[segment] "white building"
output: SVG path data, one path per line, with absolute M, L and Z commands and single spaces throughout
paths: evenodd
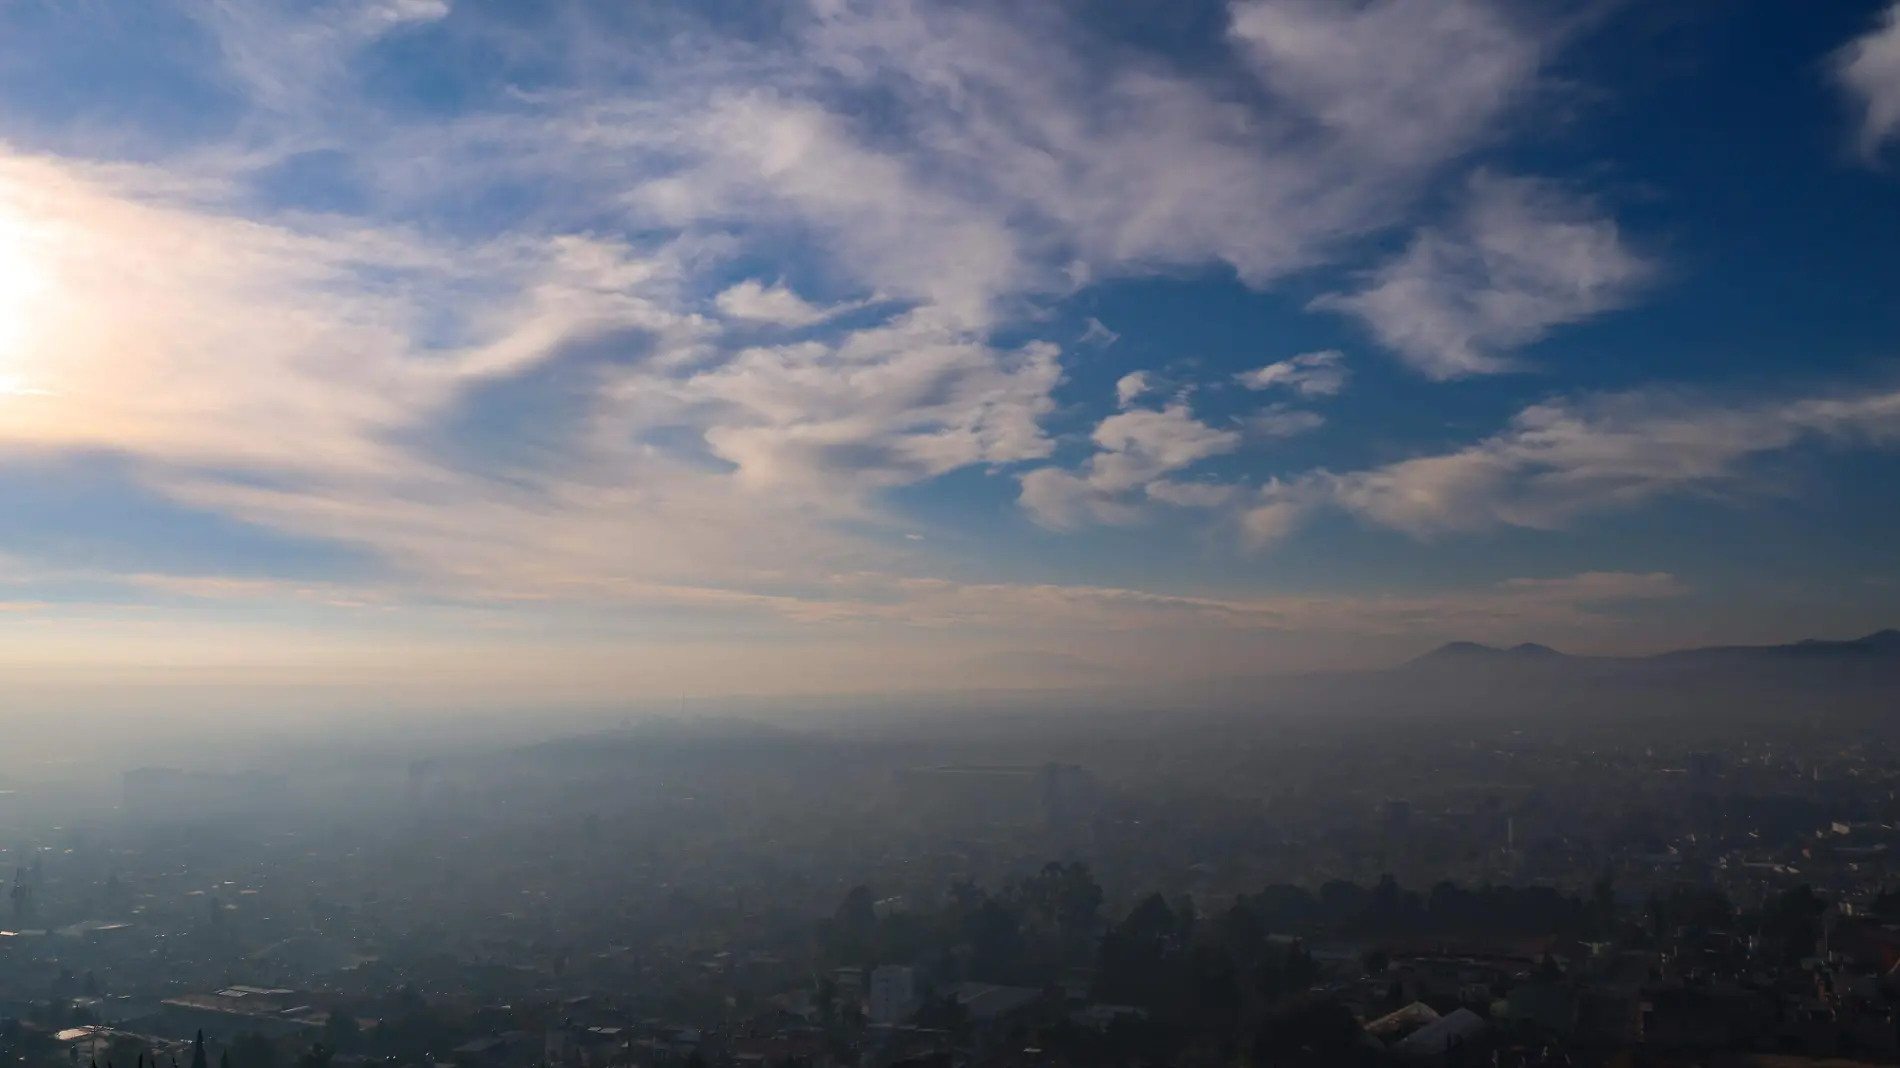
M 908 1018 L 915 1009 L 915 980 L 912 968 L 886 965 L 876 968 L 871 973 L 869 997 L 869 1016 L 872 1024 L 897 1024 Z

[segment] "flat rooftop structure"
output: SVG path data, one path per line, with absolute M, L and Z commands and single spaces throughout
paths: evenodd
M 972 1021 L 981 1022 L 1002 1017 L 1021 1010 L 1040 999 L 1043 992 L 1037 988 L 1004 986 L 977 982 L 965 982 L 956 985 L 952 991 L 958 1002 L 968 1011 Z

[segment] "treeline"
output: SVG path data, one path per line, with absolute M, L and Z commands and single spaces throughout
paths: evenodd
M 1325 1049 L 1319 1063 L 1349 1063 L 1364 1047 L 1354 1046 L 1357 1023 L 1312 993 L 1324 975 L 1309 946 L 1320 940 L 1365 945 L 1365 955 L 1345 968 L 1378 974 L 1385 969 L 1383 946 L 1437 938 L 1495 942 L 1540 939 L 1604 940 L 1627 946 L 1683 943 L 1747 931 L 1765 957 L 1794 961 L 1812 952 L 1828 902 L 1804 886 L 1788 892 L 1743 915 L 1718 889 L 1685 886 L 1648 898 L 1640 908 L 1619 910 L 1614 886 L 1607 876 L 1580 897 L 1541 887 L 1463 887 L 1445 881 L 1425 891 L 1406 890 L 1389 877 L 1370 887 L 1337 880 L 1313 890 L 1282 884 L 1244 895 L 1205 916 L 1192 899 L 1149 895 L 1117 920 L 1103 915 L 1103 894 L 1084 864 L 1053 864 L 994 893 L 966 883 L 956 884 L 936 908 L 881 913 L 869 887 L 852 890 L 822 932 L 833 965 L 915 964 L 938 986 L 965 979 L 1045 988 L 1087 974 L 1095 1001 L 1144 1009 L 1148 1019 L 1117 1039 L 1157 1051 L 1196 1048 L 1217 1064 L 1247 1052 L 1259 1064 L 1308 1063 L 1288 1051 Z M 928 1024 L 954 1029 L 955 1009 L 937 997 L 924 1006 Z M 1900 915 L 1900 893 L 1881 901 Z
M 925 909 L 880 911 L 874 891 L 861 885 L 848 893 L 820 934 L 831 966 L 915 965 L 941 987 L 964 979 L 1045 988 L 1086 974 L 1094 1000 L 1143 1009 L 1157 1027 L 1177 1029 L 1236 1053 L 1275 1011 L 1299 1000 L 1322 976 L 1309 946 L 1314 939 L 1370 941 L 1428 936 L 1511 937 L 1608 935 L 1618 921 L 1613 890 L 1605 880 L 1585 899 L 1544 888 L 1460 887 L 1446 881 L 1423 893 L 1404 889 L 1389 877 L 1370 887 L 1335 880 L 1314 891 L 1284 884 L 1241 896 L 1209 916 L 1191 899 L 1149 895 L 1118 919 L 1103 914 L 1104 894 L 1085 864 L 1053 863 L 994 892 L 969 883 L 954 884 L 939 905 Z
M 879 912 L 874 891 L 861 885 L 848 893 L 822 932 L 822 943 L 832 966 L 873 966 L 886 963 L 923 964 L 937 975 L 997 982 L 1052 981 L 1064 968 L 1112 967 L 1116 958 L 1136 952 L 1130 946 L 1186 945 L 1200 932 L 1232 947 L 1249 947 L 1275 936 L 1356 940 L 1440 936 L 1487 937 L 1608 937 L 1618 922 L 1613 888 L 1606 879 L 1587 897 L 1568 896 L 1549 888 L 1480 887 L 1470 890 L 1445 881 L 1424 892 L 1403 889 L 1389 876 L 1370 888 L 1346 881 L 1328 882 L 1316 891 L 1282 884 L 1237 898 L 1216 916 L 1203 917 L 1193 899 L 1150 895 L 1118 921 L 1103 915 L 1104 894 L 1085 864 L 1052 862 L 1035 875 L 991 892 L 970 883 L 955 883 L 937 907 Z

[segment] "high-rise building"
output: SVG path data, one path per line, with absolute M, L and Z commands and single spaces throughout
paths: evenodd
M 907 967 L 887 965 L 874 969 L 871 974 L 869 998 L 869 1017 L 873 1024 L 897 1024 L 908 1018 L 915 1009 L 915 978 L 913 970 Z

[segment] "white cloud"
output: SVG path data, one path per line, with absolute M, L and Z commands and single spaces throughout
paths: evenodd
M 1116 390 L 1118 407 L 1126 409 L 1153 388 L 1146 372 L 1137 371 L 1126 375 L 1117 381 Z
M 699 165 L 680 177 L 643 182 L 628 174 L 630 206 L 664 226 L 686 227 L 743 223 L 811 227 L 824 236 L 839 267 L 871 288 L 937 305 L 964 327 L 988 322 L 997 299 L 1037 283 L 1020 249 L 1021 238 L 984 205 L 935 187 L 916 162 L 861 145 L 847 120 L 815 104 L 761 91 L 718 93 L 705 111 L 682 117 L 672 135 L 675 150 L 696 154 Z
M 1303 354 L 1238 375 L 1237 379 L 1246 388 L 1257 391 L 1283 387 L 1304 396 L 1334 396 L 1344 389 L 1349 374 L 1343 364 L 1343 354 L 1335 349 Z
M 1539 340 L 1551 330 L 1623 306 L 1655 272 L 1651 264 L 1625 247 L 1615 222 L 1596 213 L 1590 204 L 1537 181 L 1480 174 L 1472 178 L 1461 214 L 1452 227 L 1421 229 L 1403 254 L 1374 273 L 1366 289 L 1322 297 L 1314 306 L 1345 312 L 1363 320 L 1382 344 L 1430 377 L 1445 379 L 1512 369 L 1511 350 Z
M 1178 507 L 1201 508 L 1213 508 L 1221 506 L 1231 500 L 1237 491 L 1232 485 L 1200 482 L 1174 482 L 1163 479 L 1148 484 L 1145 489 L 1147 496 L 1155 500 Z
M 875 493 L 970 464 L 1009 464 L 1046 457 L 1051 447 L 1039 424 L 1060 373 L 1055 347 L 1037 342 L 1003 352 L 922 309 L 821 342 L 730 351 L 688 307 L 680 251 L 569 237 L 462 245 L 433 243 L 398 230 L 337 228 L 333 220 L 263 223 L 135 192 L 140 173 L 114 170 L 111 180 L 59 160 L 0 155 L 0 222 L 44 283 L 0 363 L 18 387 L 0 396 L 0 444 L 122 453 L 136 478 L 182 502 L 290 533 L 357 546 L 387 561 L 418 590 L 504 596 L 650 596 L 657 587 L 742 582 L 755 575 L 814 573 L 879 559 L 874 546 L 837 531 L 838 520 L 883 523 Z M 573 399 L 573 410 L 518 441 L 508 421 L 469 414 L 535 403 L 535 388 Z M 471 417 L 469 442 L 442 438 Z
M 1131 488 L 1155 474 L 1185 467 L 1206 458 L 1232 451 L 1239 443 L 1238 433 L 1214 429 L 1194 418 L 1185 403 L 1175 402 L 1160 410 L 1132 410 L 1103 419 L 1093 434 L 1094 443 L 1109 456 L 1124 459 L 1109 463 L 1098 484 L 1111 489 Z
M 1304 516 L 1304 508 L 1300 502 L 1293 500 L 1272 500 L 1270 491 L 1261 496 L 1270 498 L 1243 511 L 1241 518 L 1243 541 L 1248 548 L 1258 549 L 1275 544 L 1293 533 Z
M 1120 334 L 1105 326 L 1099 319 L 1089 316 L 1086 320 L 1086 328 L 1078 340 L 1080 344 L 1092 344 L 1106 347 L 1115 343 L 1120 338 Z
M 1506 22 L 1475 2 L 1442 17 L 1420 3 L 1381 3 L 1362 18 L 1316 17 L 1290 40 L 1261 17 L 1298 15 L 1289 4 L 1238 5 L 1233 43 L 1257 61 L 1261 85 L 1244 88 L 1179 70 L 1155 56 L 1105 45 L 1088 26 L 1051 7 L 1028 19 L 1007 4 L 885 0 L 835 3 L 809 19 L 789 18 L 787 41 L 734 45 L 701 28 L 672 35 L 667 49 L 629 39 L 618 61 L 590 52 L 613 72 L 637 70 L 642 95 L 608 99 L 515 133 L 543 150 L 519 155 L 613 187 L 643 221 L 692 228 L 744 223 L 751 231 L 815 239 L 839 272 L 869 288 L 954 309 L 965 326 L 1016 309 L 1024 296 L 1064 294 L 1087 281 L 1215 263 L 1228 263 L 1250 284 L 1265 285 L 1334 256 L 1344 241 L 1400 220 L 1420 187 L 1491 132 L 1486 126 L 1532 89 L 1550 34 L 1544 27 Z M 1362 92 L 1402 68 L 1415 72 L 1400 83 Z M 1309 60 L 1299 45 L 1308 38 L 1324 46 Z M 889 118 L 872 124 L 860 117 L 868 107 Z M 1390 150 L 1413 136 L 1419 148 Z
M 529 35 L 480 8 L 421 0 L 191 1 L 220 43 L 224 79 L 249 102 L 228 139 L 149 153 L 156 165 L 112 167 L 0 149 L 0 220 L 16 221 L 54 287 L 5 354 L 0 441 L 37 448 L 115 451 L 143 484 L 182 502 L 286 533 L 358 547 L 390 567 L 396 594 L 675 605 L 810 621 L 860 615 L 810 591 L 833 575 L 918 565 L 882 494 L 966 467 L 1009 468 L 1046 460 L 1061 354 L 1047 342 L 997 343 L 1088 283 L 1223 264 L 1257 287 L 1337 258 L 1410 215 L 1417 195 L 1488 138 L 1535 86 L 1552 37 L 1480 3 L 1383 0 L 1349 10 L 1274 1 L 1234 5 L 1230 41 L 1250 66 L 1227 77 L 1105 42 L 1059 5 L 837 0 L 770 33 L 729 36 L 699 7 L 568 5 Z M 1194 465 L 1238 449 L 1243 433 L 1196 420 L 1184 401 L 1136 410 L 1150 383 L 1130 375 L 1080 468 L 1023 473 L 1022 504 L 1050 526 L 1134 519 L 1151 506 L 1229 507 L 1242 491 L 1194 478 Z M 459 114 L 400 106 L 368 90 L 376 44 L 397 33 L 492 45 L 537 83 L 472 87 Z M 745 281 L 712 298 L 720 318 L 795 327 L 832 323 L 805 344 L 737 347 L 756 335 L 706 318 L 705 293 L 787 256 L 826 292 L 876 293 L 896 309 L 874 324 L 840 331 L 828 309 L 779 284 Z M 277 212 L 264 183 L 287 158 L 312 149 L 334 154 L 364 195 L 358 215 Z M 1274 408 L 1249 428 L 1269 437 L 1310 430 L 1318 415 Z M 1322 360 L 1274 382 L 1308 397 L 1338 390 Z M 1114 333 L 1091 319 L 1085 342 L 1106 345 Z
M 906 484 L 972 464 L 1007 464 L 1046 457 L 1052 448 L 1038 422 L 1054 406 L 1048 396 L 1059 376 L 1058 351 L 1047 343 L 1033 343 L 1015 352 L 1000 352 L 952 330 L 921 311 L 849 335 L 837 346 L 817 343 L 743 350 L 723 365 L 674 383 L 637 375 L 625 388 L 660 420 L 672 413 L 694 413 L 707 427 L 703 437 L 715 455 L 735 465 L 744 481 L 808 484 L 842 478 L 862 487 Z
M 1852 96 L 1858 111 L 1860 149 L 1870 158 L 1878 154 L 1885 144 L 1900 134 L 1900 2 L 1895 2 L 1883 13 L 1877 26 L 1842 49 L 1835 57 L 1834 72 L 1842 87 Z
M 1248 418 L 1247 428 L 1254 436 L 1264 438 L 1285 438 L 1297 436 L 1319 428 L 1325 424 L 1324 417 L 1314 412 L 1288 409 L 1277 406 Z
M 212 30 L 221 48 L 227 71 L 253 103 L 280 112 L 305 112 L 335 97 L 358 51 L 388 34 L 449 17 L 452 6 L 445 0 L 334 0 L 313 5 L 284 0 L 183 0 L 182 7 Z
M 1400 165 L 1430 164 L 1464 151 L 1493 132 L 1493 125 L 1522 95 L 1538 70 L 1543 44 L 1532 27 L 1516 24 L 1500 6 L 1478 0 L 1374 0 L 1368 3 L 1326 3 L 1309 0 L 1256 0 L 1233 3 L 1231 31 L 1269 88 L 1356 157 Z
M 1538 404 L 1520 412 L 1503 432 L 1466 448 L 1345 475 L 1321 475 L 1282 493 L 1307 505 L 1325 501 L 1377 524 L 1423 536 L 1504 526 L 1556 529 L 1588 514 L 1633 507 L 1663 496 L 1747 489 L 1759 484 L 1750 462 L 1809 442 L 1884 445 L 1900 442 L 1900 392 L 1870 392 L 1726 406 L 1651 392 Z
M 847 309 L 839 308 L 821 308 L 806 301 L 782 283 L 766 286 L 756 280 L 746 280 L 718 293 L 714 304 L 722 314 L 732 318 L 796 328 L 817 324 Z
M 430 356 L 413 348 L 408 334 L 421 310 L 404 292 L 453 300 L 467 282 L 445 250 L 406 244 L 375 231 L 338 228 L 295 231 L 202 212 L 157 198 L 128 197 L 101 175 L 48 158 L 0 153 L 0 225 L 25 243 L 42 282 L 39 295 L 22 315 L 3 358 L 9 377 L 40 394 L 33 403 L 0 403 L 0 440 L 54 447 L 119 449 L 156 459 L 306 467 L 314 463 L 344 468 L 396 462 L 376 437 L 446 397 L 460 370 L 454 353 Z M 465 266 L 492 274 L 474 286 L 511 289 L 509 307 L 540 283 L 555 284 L 561 269 L 554 249 L 525 247 L 513 250 L 470 250 Z M 373 269 L 404 280 L 405 286 L 380 289 L 363 281 Z M 605 298 L 590 310 L 612 316 Z M 457 329 L 485 332 L 471 318 Z
M 1140 510 L 1128 497 L 1137 490 L 1165 503 L 1198 502 L 1207 492 L 1169 484 L 1156 493 L 1152 486 L 1164 476 L 1239 447 L 1241 434 L 1217 429 L 1196 420 L 1185 403 L 1177 401 L 1160 410 L 1136 409 L 1105 418 L 1091 435 L 1097 450 L 1075 475 L 1057 468 L 1041 468 L 1022 475 L 1020 502 L 1037 522 L 1056 529 L 1072 528 L 1088 520 L 1120 524 L 1139 518 Z
M 1609 606 L 1685 596 L 1690 590 L 1674 576 L 1664 573 L 1593 572 L 1556 578 L 1516 579 L 1468 591 L 1430 595 L 1400 593 L 1372 596 L 1202 596 L 1154 593 L 1115 587 L 954 583 L 939 579 L 902 579 L 864 574 L 841 577 L 830 589 L 839 598 L 822 607 L 828 618 L 878 623 L 926 621 L 935 628 L 969 627 L 1005 633 L 1051 629 L 1087 633 L 1092 642 L 1119 630 L 1152 642 L 1158 632 L 1281 631 L 1344 634 L 1410 634 L 1520 640 L 1528 629 L 1580 632 L 1607 628 L 1617 621 L 1604 612 Z
M 1677 597 L 1687 592 L 1686 585 L 1670 573 L 1588 572 L 1556 579 L 1518 578 L 1509 580 L 1502 585 L 1505 590 L 1546 595 L 1576 601 L 1598 601 L 1641 600 Z

